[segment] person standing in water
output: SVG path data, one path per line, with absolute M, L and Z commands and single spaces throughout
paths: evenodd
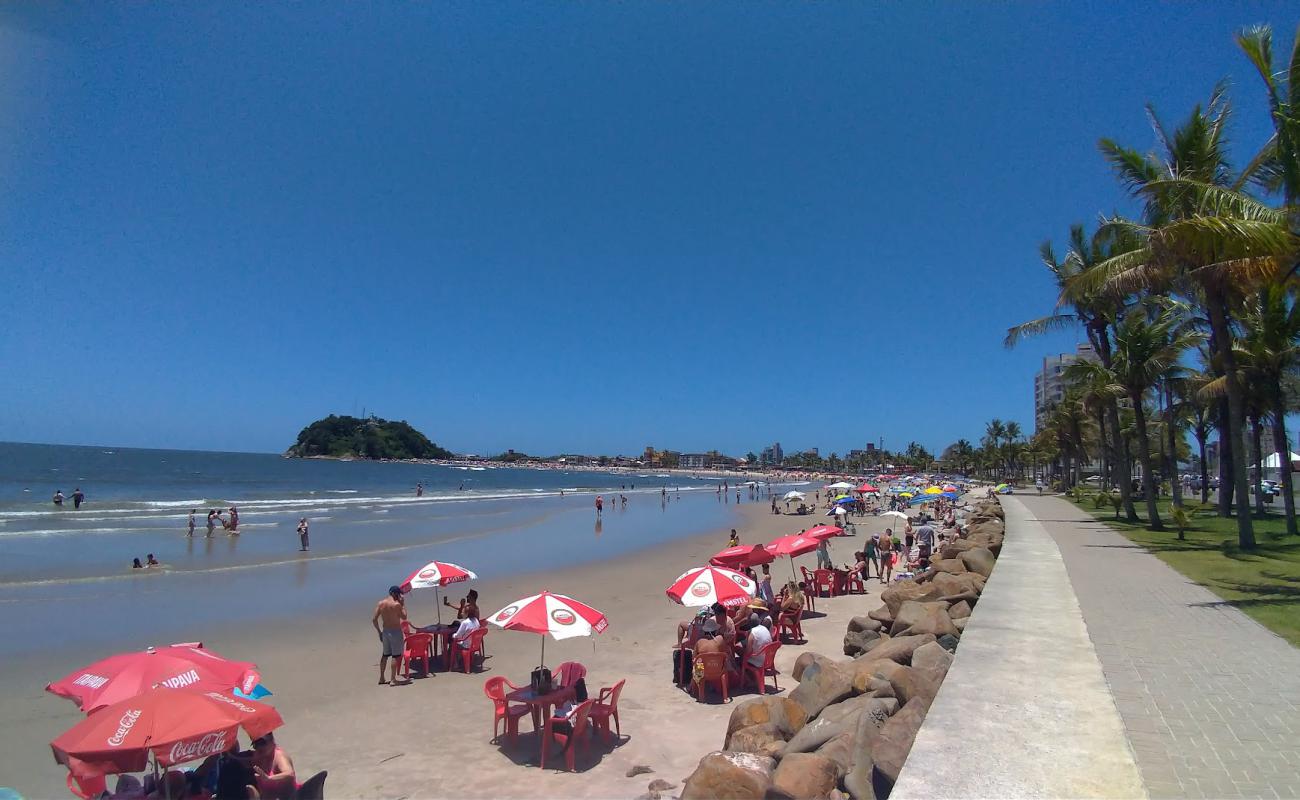
M 416 492 L 416 497 L 422 497 L 424 489 L 422 482 L 417 483 Z
M 232 505 L 229 510 L 230 514 L 229 525 L 229 532 L 233 535 L 239 535 L 238 526 L 239 520 L 237 508 Z
M 597 517 L 601 516 L 603 508 L 603 497 L 600 495 L 598 495 L 595 500 L 595 507 Z
M 212 538 L 215 527 L 215 520 L 217 513 L 215 510 L 209 510 L 207 518 L 207 532 L 206 534 L 207 538 Z
M 85 498 L 84 494 L 79 487 L 76 487 L 73 494 L 71 495 L 74 505 L 74 509 L 79 509 Z
M 309 550 L 309 527 L 307 518 L 301 518 L 297 526 L 297 530 L 300 540 L 300 551 L 304 552 Z
M 61 508 L 63 504 L 65 497 L 61 490 L 56 490 L 52 498 L 52 501 L 56 507 Z
M 187 535 L 189 537 L 193 537 L 195 528 L 195 517 L 196 511 L 195 509 L 191 509 L 188 516 Z

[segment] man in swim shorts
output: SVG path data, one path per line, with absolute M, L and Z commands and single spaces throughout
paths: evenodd
M 404 638 L 401 623 L 406 620 L 407 614 L 402 599 L 400 586 L 389 586 L 388 595 L 378 603 L 372 619 L 372 623 L 381 641 L 382 653 L 379 665 L 379 684 L 398 685 L 397 672 L 402 660 L 404 649 Z M 392 659 L 389 679 L 385 680 L 384 671 L 390 657 Z

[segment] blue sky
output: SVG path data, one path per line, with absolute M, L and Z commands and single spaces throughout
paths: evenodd
M 663 3 L 286 4 L 5 4 L 0 15 L 0 355 L 0 440 L 280 451 L 308 421 L 334 411 L 404 418 L 456 451 L 635 452 L 647 446 L 743 453 L 769 443 L 843 451 L 880 439 L 898 449 L 914 438 L 936 450 L 998 416 L 1032 428 L 1032 374 L 1043 354 L 1074 347 L 1069 335 L 1002 348 L 1006 326 L 1048 312 L 1054 299 L 1036 246 L 1126 202 L 1095 150 L 1099 136 L 1152 147 L 1142 104 L 1151 99 L 1169 121 L 1182 117 L 1223 77 L 1232 80 L 1239 163 L 1267 136 L 1261 91 L 1230 37 L 1241 25 L 1270 21 L 1289 45 L 1296 7 L 1281 4 Z

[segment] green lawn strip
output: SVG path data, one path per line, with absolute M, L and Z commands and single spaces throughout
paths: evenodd
M 1158 532 L 1148 530 L 1142 525 L 1115 520 L 1113 509 L 1097 510 L 1088 499 L 1076 505 L 1150 551 L 1167 564 L 1196 583 L 1207 588 L 1294 645 L 1300 646 L 1300 537 L 1285 535 L 1285 520 L 1278 513 L 1254 521 L 1258 548 L 1248 552 L 1237 549 L 1236 520 L 1215 516 L 1212 508 L 1197 514 L 1181 542 L 1168 518 L 1167 503 L 1162 503 L 1161 510 L 1169 530 Z

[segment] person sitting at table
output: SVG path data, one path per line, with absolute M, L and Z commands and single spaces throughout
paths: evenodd
M 787 583 L 782 599 L 780 607 L 782 613 L 796 613 L 804 608 L 805 600 L 802 583 L 796 584 L 793 580 Z
M 462 645 L 471 635 L 475 631 L 482 627 L 476 613 L 472 614 L 468 614 L 462 619 L 458 623 L 455 631 L 452 635 L 453 642 L 457 645 Z
M 292 798 L 296 791 L 296 775 L 292 761 L 288 756 L 276 743 L 272 732 L 253 740 L 252 767 L 256 780 L 257 790 L 261 798 L 272 800 Z
M 455 606 L 457 610 L 457 619 L 463 619 L 471 615 L 476 619 L 480 619 L 479 608 L 477 603 L 478 595 L 477 591 L 472 589 L 467 592 L 465 597 Z M 444 597 L 443 602 L 445 606 L 452 607 L 448 598 Z
M 770 623 L 765 625 L 761 619 L 753 618 L 747 622 L 746 639 L 744 658 L 746 663 L 753 666 L 762 667 L 764 662 L 764 658 L 760 651 L 765 646 L 773 641 Z
M 865 555 L 862 551 L 854 552 L 854 558 L 855 562 L 848 570 L 849 577 L 855 577 L 865 582 L 869 577 L 869 565 Z
M 728 614 L 726 607 L 719 603 L 714 603 L 711 608 L 713 614 L 713 618 L 718 627 L 718 635 L 722 637 L 728 644 L 734 644 L 737 632 L 735 624 Z

